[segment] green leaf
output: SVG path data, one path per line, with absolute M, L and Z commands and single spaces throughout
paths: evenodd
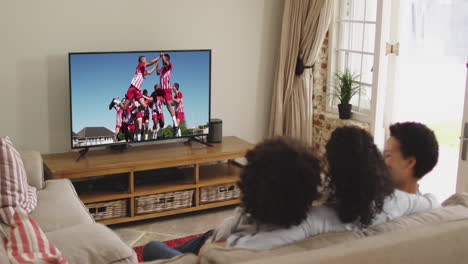
M 349 103 L 353 96 L 357 94 L 361 91 L 361 87 L 358 80 L 360 76 L 356 73 L 352 73 L 346 68 L 344 72 L 337 72 L 334 74 L 335 78 L 334 82 L 332 85 L 333 88 L 330 94 L 329 94 L 332 101 L 338 100 L 342 104 L 349 104 Z

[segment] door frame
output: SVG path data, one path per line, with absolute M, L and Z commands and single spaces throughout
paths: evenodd
M 468 168 L 468 164 L 462 164 L 468 162 L 468 157 L 467 160 L 462 160 L 463 150 L 463 140 L 465 133 L 468 133 L 468 131 L 465 131 L 465 124 L 468 124 L 468 58 L 465 64 L 466 68 L 467 75 L 466 73 L 466 78 L 464 108 L 463 106 L 464 112 L 463 117 L 461 121 L 462 123 L 460 135 L 460 143 L 459 154 L 458 167 L 456 187 L 456 192 L 468 192 L 468 172 L 465 171 L 466 168 Z M 462 176 L 463 174 L 464 172 L 464 176 Z
M 384 113 L 385 113 L 387 93 L 388 57 L 393 54 L 385 55 L 385 50 L 386 44 L 390 37 L 391 15 L 392 0 L 378 0 L 377 7 L 377 17 L 374 53 L 373 81 L 372 90 L 372 96 L 374 100 L 371 100 L 370 117 L 370 133 L 374 136 L 374 140 L 378 147 L 382 149 L 386 136 L 387 127 L 384 121 Z

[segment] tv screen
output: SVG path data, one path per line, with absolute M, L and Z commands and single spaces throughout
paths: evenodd
M 189 50 L 185 51 L 157 51 L 121 52 L 69 53 L 71 128 L 72 134 L 70 139 L 72 148 L 76 148 L 169 139 L 202 135 L 207 135 L 210 115 L 211 50 Z

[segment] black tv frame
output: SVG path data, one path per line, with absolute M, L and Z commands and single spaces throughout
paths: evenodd
M 211 80 L 212 58 L 212 49 L 194 49 L 192 50 L 188 49 L 186 50 L 155 50 L 133 51 L 117 51 L 95 52 L 69 52 L 68 55 L 69 86 L 69 98 L 70 120 L 70 143 L 71 149 L 86 149 L 94 147 L 103 147 L 120 145 L 127 144 L 136 144 L 143 143 L 158 142 L 170 140 L 174 140 L 187 138 L 188 139 L 195 137 L 209 136 L 207 134 L 191 135 L 178 137 L 168 138 L 164 138 L 147 140 L 136 142 L 118 142 L 114 143 L 97 145 L 85 146 L 73 147 L 73 132 L 72 97 L 71 70 L 70 59 L 71 55 L 78 54 L 98 54 L 121 53 L 157 53 L 161 52 L 166 53 L 178 52 L 203 51 L 209 51 L 209 109 L 208 124 L 211 119 Z

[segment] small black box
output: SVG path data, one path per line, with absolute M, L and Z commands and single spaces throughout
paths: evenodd
M 211 119 L 209 125 L 209 131 L 208 138 L 207 138 L 209 143 L 217 143 L 222 142 L 222 121 L 223 120 L 214 118 L 215 119 Z

